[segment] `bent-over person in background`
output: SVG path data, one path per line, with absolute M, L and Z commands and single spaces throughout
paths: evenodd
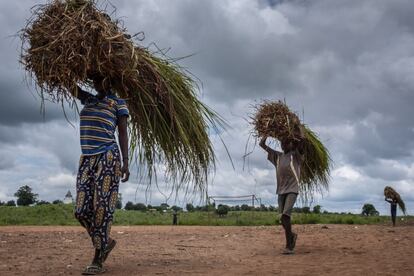
M 386 202 L 390 203 L 391 209 L 391 217 L 393 226 L 395 227 L 396 223 L 397 206 L 397 201 L 395 199 L 387 198 L 386 196 L 385 201 L 388 201 Z

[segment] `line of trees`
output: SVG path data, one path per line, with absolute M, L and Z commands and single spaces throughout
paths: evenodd
M 14 200 L 9 200 L 11 201 L 4 202 L 0 201 L 0 206 L 16 206 L 16 204 Z
M 221 208 L 228 209 L 228 211 L 269 211 L 271 212 L 278 211 L 278 208 L 273 206 L 266 206 L 262 203 L 261 205 L 256 207 L 245 204 L 241 205 L 237 205 L 231 206 L 223 204 L 219 204 L 218 206 L 217 204 L 217 209 L 221 206 L 225 206 Z M 190 203 L 186 205 L 186 207 L 187 211 L 191 212 L 196 211 L 208 211 L 216 209 L 215 204 L 200 206 L 194 206 Z M 316 205 L 317 206 L 314 206 L 312 212 L 310 208 L 311 207 L 295 207 L 294 206 L 293 211 L 297 213 L 321 213 L 321 207 L 320 205 Z
M 205 212 L 212 211 L 216 212 L 219 216 L 223 216 L 232 211 L 250 211 L 273 212 L 277 212 L 279 208 L 272 206 L 268 206 L 262 205 L 255 207 L 247 205 L 247 204 L 231 206 L 223 204 L 215 205 L 214 203 L 200 206 L 195 206 L 189 202 L 186 206 L 186 210 L 189 212 Z M 131 210 L 144 211 L 153 210 L 162 212 L 170 209 L 176 211 L 181 211 L 184 210 L 180 207 L 175 205 L 170 207 L 166 202 L 158 206 L 146 205 L 143 203 L 137 203 L 135 204 L 129 201 L 125 206 L 125 210 Z M 342 213 L 334 212 L 329 212 L 325 210 L 322 213 L 322 205 L 316 205 L 311 208 L 307 206 L 303 207 L 294 207 L 293 210 L 294 213 L 315 214 L 350 214 L 352 213 L 340 212 Z M 367 216 L 374 216 L 379 215 L 379 213 L 372 204 L 364 204 L 361 214 Z
M 143 203 L 137 203 L 135 204 L 130 201 L 128 201 L 125 205 L 124 209 L 127 210 L 146 211 L 153 210 L 161 212 L 168 210 L 172 210 L 178 212 L 184 210 L 180 207 L 175 205 L 170 207 L 171 206 L 166 203 L 163 203 L 158 206 L 154 206 L 149 204 L 147 205 L 146 205 Z
M 31 187 L 27 185 L 25 185 L 20 187 L 14 195 L 17 199 L 17 203 L 16 201 L 12 200 L 5 202 L 0 201 L 0 206 L 16 206 L 16 202 L 18 207 L 19 206 L 27 206 L 35 204 L 38 205 L 59 204 L 63 204 L 64 202 L 63 201 L 58 199 L 51 202 L 43 200 L 38 200 L 38 194 L 34 193 Z M 116 206 L 116 208 L 121 209 L 122 207 L 122 194 L 118 194 L 118 200 Z
M 227 212 L 232 211 L 268 211 L 273 212 L 278 211 L 278 208 L 273 206 L 266 206 L 263 204 L 259 206 L 255 207 L 247 205 L 247 204 L 231 206 L 222 204 L 217 205 L 211 204 L 196 206 L 188 202 L 185 209 L 189 212 L 202 212 L 215 211 L 220 209 L 220 214 L 223 214 L 227 209 Z M 135 203 L 128 201 L 124 207 L 125 210 L 146 211 L 152 210 L 161 212 L 166 210 L 181 211 L 184 209 L 175 205 L 171 206 L 166 203 L 163 203 L 157 206 L 149 204 L 147 205 L 143 203 Z M 293 211 L 297 213 L 321 213 L 321 206 L 319 205 L 314 206 L 312 212 L 309 207 L 295 207 Z M 118 207 L 119 209 L 122 207 Z
M 278 208 L 273 206 L 266 206 L 262 204 L 259 206 L 255 207 L 247 205 L 248 204 L 230 206 L 223 204 L 215 205 L 214 203 L 200 206 L 195 206 L 189 202 L 186 206 L 186 210 L 189 212 L 201 212 L 216 211 L 220 216 L 231 211 L 256 211 L 273 212 L 278 211 Z M 158 206 L 154 206 L 149 204 L 139 203 L 134 204 L 134 203 L 130 201 L 126 203 L 124 209 L 127 210 L 146 211 L 151 210 L 162 211 L 172 209 L 170 210 L 179 211 L 184 210 L 180 207 L 175 205 L 170 207 L 166 202 Z M 308 207 L 295 207 L 293 211 L 297 213 L 321 213 L 321 205 L 315 205 L 312 210 Z
M 27 185 L 24 185 L 19 188 L 14 195 L 17 199 L 17 203 L 16 201 L 12 200 L 5 202 L 0 201 L 0 206 L 27 206 L 35 204 L 37 205 L 58 204 L 63 204 L 63 200 L 54 200 L 53 202 L 49 202 L 44 200 L 38 200 L 38 194 L 34 193 L 31 187 Z
M 189 212 L 202 211 L 200 212 L 215 211 L 219 216 L 223 216 L 232 211 L 260 211 L 264 212 L 271 211 L 271 212 L 278 211 L 278 208 L 271 206 L 266 206 L 262 204 L 257 207 L 250 206 L 246 204 L 231 206 L 223 204 L 219 204 L 216 209 L 215 203 L 201 206 L 195 206 L 189 202 L 186 206 L 186 210 Z M 61 204 L 64 202 L 60 200 L 55 200 L 51 203 L 43 200 L 38 201 L 38 194 L 34 193 L 31 187 L 25 184 L 24 186 L 20 187 L 14 195 L 17 199 L 16 203 L 13 199 L 6 202 L 0 201 L 0 206 L 17 206 L 26 206 L 34 204 L 38 205 L 57 204 Z M 142 211 L 155 210 L 161 212 L 168 210 L 172 210 L 177 212 L 184 210 L 180 207 L 175 205 L 170 207 L 166 202 L 158 206 L 146 205 L 143 203 L 137 203 L 135 204 L 130 201 L 125 204 L 125 210 L 133 210 Z M 294 207 L 292 212 L 299 213 L 309 213 L 320 214 L 322 206 L 316 204 L 311 211 L 311 207 Z M 367 203 L 363 205 L 361 214 L 365 216 L 376 216 L 380 214 L 376 209 L 373 204 Z M 116 206 L 117 210 L 122 208 L 122 196 L 120 193 L 118 199 Z M 328 213 L 326 210 L 322 213 Z

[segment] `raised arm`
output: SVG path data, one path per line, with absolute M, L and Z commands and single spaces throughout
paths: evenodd
M 386 197 L 385 200 L 386 201 L 389 203 L 393 203 L 394 202 Z
M 76 91 L 71 91 L 71 94 L 75 97 L 80 100 L 82 104 L 85 104 L 87 99 L 91 97 L 93 97 L 93 95 L 83 90 L 78 86 Z
M 263 137 L 259 143 L 260 147 L 261 147 L 270 154 L 271 153 L 279 153 L 279 152 L 273 149 L 266 145 L 266 143 L 267 137 Z
M 263 137 L 260 141 L 259 143 L 260 147 L 261 147 L 268 152 L 269 152 L 270 149 L 266 144 L 267 137 Z
M 129 170 L 128 146 L 128 139 L 127 124 L 127 120 L 128 116 L 120 116 L 118 119 L 118 137 L 120 145 L 122 158 L 122 167 L 121 171 L 122 175 L 122 180 L 120 181 L 124 182 L 128 181 L 130 173 Z

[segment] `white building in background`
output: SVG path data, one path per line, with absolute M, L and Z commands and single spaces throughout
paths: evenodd
M 69 189 L 63 201 L 64 204 L 72 204 L 74 202 L 73 199 L 71 192 L 70 193 Z

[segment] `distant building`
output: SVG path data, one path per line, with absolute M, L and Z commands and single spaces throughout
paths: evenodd
M 74 202 L 73 199 L 72 195 L 70 191 L 68 191 L 63 201 L 64 204 L 72 204 Z

